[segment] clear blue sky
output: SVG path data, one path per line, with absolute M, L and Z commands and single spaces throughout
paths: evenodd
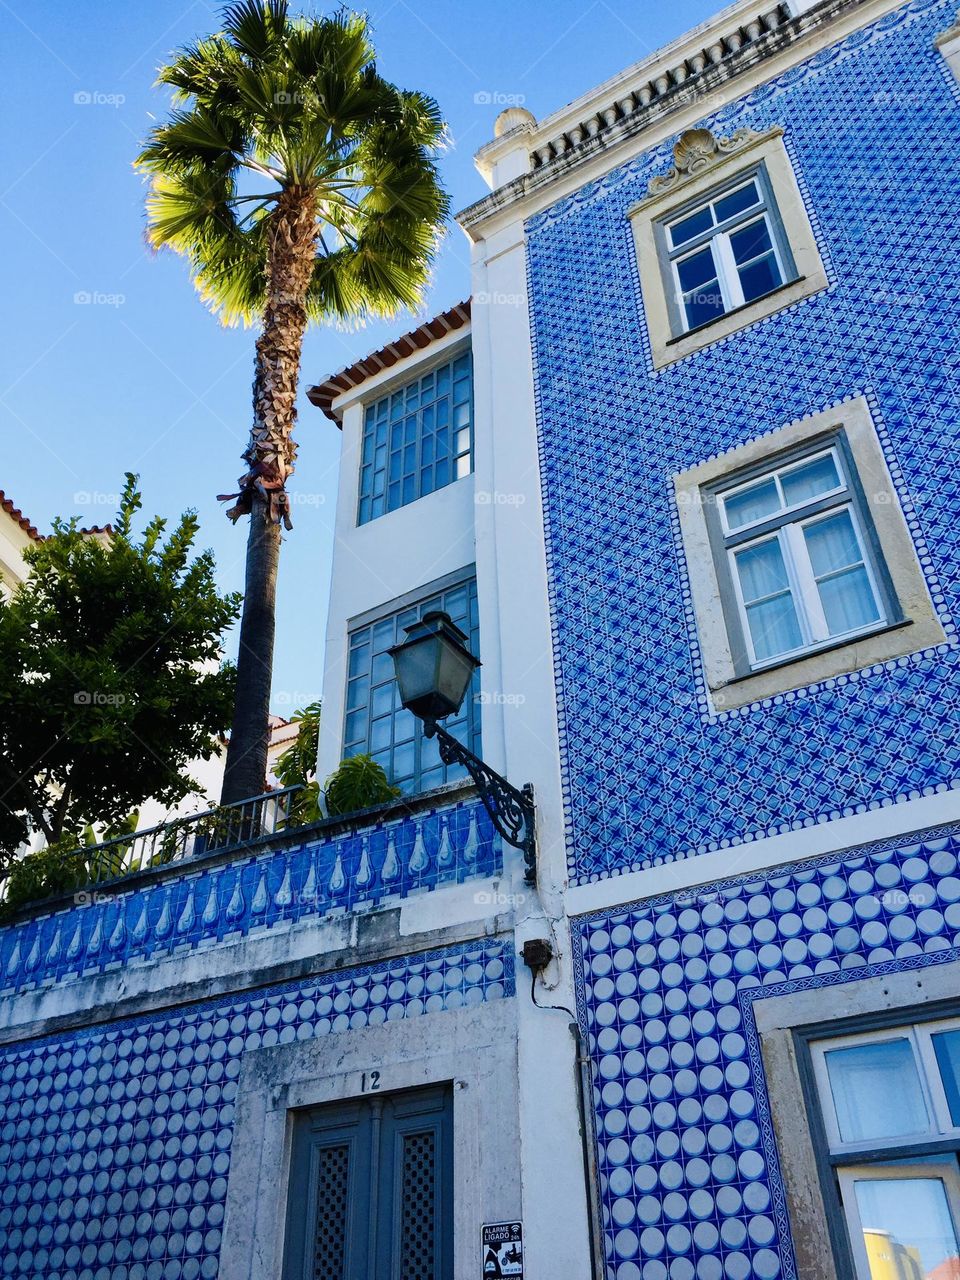
M 140 140 L 168 103 L 165 92 L 153 87 L 156 69 L 171 50 L 217 28 L 219 7 L 201 0 L 150 0 L 143 4 L 35 0 L 27 7 L 0 0 L 5 138 L 0 194 L 6 262 L 0 400 L 0 485 L 41 529 L 56 515 L 78 514 L 86 525 L 110 520 L 124 470 L 140 472 L 146 510 L 174 518 L 189 505 L 200 512 L 202 545 L 214 548 L 223 588 L 242 587 L 245 524 L 231 527 L 214 495 L 234 490 L 249 424 L 253 334 L 221 328 L 196 299 L 182 261 L 171 254 L 153 256 L 143 244 L 142 181 L 130 168 Z M 373 0 L 369 6 L 382 72 L 392 80 L 435 95 L 451 127 L 452 145 L 442 158 L 442 173 L 458 210 L 485 192 L 471 156 L 491 135 L 498 106 L 476 101 L 476 95 L 522 95 L 525 105 L 540 118 L 710 16 L 719 0 L 644 0 L 632 7 L 567 0 Z M 409 327 L 412 316 L 352 333 L 314 330 L 307 336 L 301 382 L 298 467 L 293 480 L 295 529 L 286 539 L 281 562 L 273 707 L 283 714 L 320 693 L 339 439 L 337 429 L 308 403 L 303 389 Z M 426 307 L 433 314 L 469 293 L 468 243 L 455 225 L 447 236 Z M 95 295 L 92 303 L 76 303 L 76 294 Z

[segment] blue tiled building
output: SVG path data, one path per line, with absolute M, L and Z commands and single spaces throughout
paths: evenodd
M 472 297 L 310 389 L 310 399 L 343 432 L 318 777 L 347 755 L 371 753 L 403 792 L 383 809 L 193 852 L 67 900 L 36 905 L 0 929 L 0 1274 L 76 1280 L 457 1279 L 521 1274 L 529 1280 L 953 1280 L 960 1272 L 960 811 L 957 795 L 958 409 L 960 30 L 947 0 L 738 0 L 702 26 L 544 120 L 512 106 L 476 160 L 491 193 L 458 216 L 472 246 Z M 451 616 L 483 663 L 450 733 L 516 785 L 532 782 L 536 803 L 536 884 L 466 776 L 400 703 L 389 652 L 411 624 L 437 608 Z

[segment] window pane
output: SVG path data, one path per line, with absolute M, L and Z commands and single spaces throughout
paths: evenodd
M 681 289 L 685 293 L 699 286 L 716 280 L 716 273 L 712 251 L 709 246 L 676 263 L 679 282 Z
M 403 628 L 430 609 L 443 607 L 452 613 L 468 635 L 468 644 L 473 653 L 480 652 L 476 583 L 470 579 L 375 622 L 358 628 L 350 637 L 350 679 L 347 692 L 348 704 L 345 720 L 344 754 L 370 753 L 405 794 L 414 794 L 463 774 L 462 769 L 447 768 L 441 763 L 437 744 L 424 739 L 422 723 L 398 704 L 392 660 L 385 649 L 403 634 Z M 477 754 L 481 750 L 479 709 L 471 696 L 467 697 L 457 726 L 445 726 L 466 739 Z M 465 456 L 462 462 L 469 467 L 470 457 Z M 478 675 L 472 683 L 478 688 Z
M 753 262 L 749 266 L 738 268 L 738 272 L 745 302 L 749 302 L 770 292 L 782 283 L 780 270 L 772 253 Z
M 856 533 L 848 510 L 842 510 L 835 515 L 804 526 L 804 535 L 814 574 L 818 578 L 862 562 L 862 557 Z
M 768 227 L 765 219 L 761 218 L 745 227 L 731 232 L 729 238 L 735 261 L 740 266 L 771 251 L 773 247 Z
M 738 529 L 775 513 L 780 509 L 780 499 L 775 481 L 770 477 L 722 499 L 729 529 Z
M 691 294 L 684 296 L 683 303 L 688 328 L 693 329 L 725 313 L 725 305 L 718 280 L 714 279 Z
M 856 1179 L 854 1186 L 872 1280 L 953 1280 L 960 1272 L 958 1240 L 949 1209 L 944 1183 L 940 1178 Z
M 788 589 L 789 581 L 780 544 L 777 538 L 771 538 L 763 542 L 755 544 L 739 552 L 735 556 L 744 602 L 749 603 Z
M 742 188 L 716 201 L 714 207 L 717 222 L 720 223 L 750 208 L 759 203 L 759 196 L 755 182 L 751 182 Z
M 434 460 L 434 430 L 445 426 L 455 414 L 458 427 L 466 428 L 468 441 L 472 414 L 471 357 L 468 353 L 412 382 L 394 394 L 366 408 L 362 454 L 365 466 L 362 471 L 358 520 L 361 524 L 415 500 L 454 478 L 449 464 L 435 470 L 428 465 Z M 448 449 L 448 440 L 437 437 L 437 458 Z
M 879 621 L 882 616 L 875 599 L 865 567 L 861 566 L 824 580 L 817 584 L 830 635 L 839 635 Z
M 763 661 L 801 647 L 803 639 L 793 602 L 792 595 L 788 592 L 757 604 L 748 605 L 746 613 L 756 660 Z
M 674 247 L 678 247 L 711 228 L 713 223 L 709 205 L 673 224 L 670 229 L 671 242 Z
M 937 1033 L 931 1037 L 946 1096 L 951 1119 L 955 1125 L 960 1125 L 960 1030 Z
M 844 1143 L 898 1137 L 928 1131 L 929 1123 L 918 1071 L 911 1044 L 904 1038 L 829 1051 L 824 1054 L 841 1138 Z
M 829 453 L 781 473 L 780 478 L 786 504 L 791 506 L 811 500 L 819 495 L 829 492 L 839 487 L 841 483 L 834 456 Z

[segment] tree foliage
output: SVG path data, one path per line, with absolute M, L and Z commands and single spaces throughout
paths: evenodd
M 30 574 L 9 602 L 0 603 L 0 855 L 11 855 L 32 830 L 41 832 L 49 844 L 71 839 L 80 844 L 87 823 L 99 830 L 118 828 L 130 812 L 150 797 L 172 806 L 198 787 L 186 772 L 191 761 L 213 755 L 230 721 L 235 671 L 222 661 L 222 635 L 239 614 L 239 596 L 218 593 L 210 551 L 191 556 L 199 525 L 195 514 L 187 511 L 168 535 L 164 518 L 153 517 L 138 538 L 132 524 L 142 503 L 135 476 L 127 474 L 116 522 L 109 536 L 84 534 L 74 520 L 55 520 L 52 534 L 25 552 Z
M 342 761 L 338 768 L 325 783 L 325 796 L 327 811 L 332 816 L 349 814 L 387 802 L 400 796 L 400 789 L 390 783 L 382 767 L 367 754 L 358 754 Z
M 291 721 L 299 726 L 296 740 L 278 757 L 274 767 L 274 774 L 283 787 L 299 786 L 303 789 L 294 802 L 291 812 L 291 819 L 294 823 L 305 824 L 316 820 L 321 816 L 319 804 L 319 785 L 315 778 L 319 740 L 321 702 L 316 700 L 294 714 Z
M 175 111 L 153 130 L 137 162 L 152 180 L 147 203 L 150 241 L 186 255 L 200 296 L 227 324 L 260 320 L 268 297 L 267 263 L 276 229 L 272 216 L 279 207 L 294 205 L 310 211 L 313 265 L 306 300 L 309 317 L 316 320 L 360 320 L 372 313 L 387 315 L 418 304 L 449 202 L 437 176 L 434 154 L 446 129 L 435 100 L 419 92 L 402 90 L 379 75 L 366 17 L 344 10 L 322 17 L 292 17 L 285 0 L 245 0 L 224 8 L 222 30 L 181 50 L 159 73 L 159 82 L 173 88 Z

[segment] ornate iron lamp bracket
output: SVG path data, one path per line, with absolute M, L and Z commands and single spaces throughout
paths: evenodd
M 424 720 L 424 730 L 426 737 L 437 737 L 441 760 L 447 765 L 459 764 L 466 768 L 477 788 L 481 799 L 497 831 L 506 842 L 522 851 L 524 856 L 526 884 L 536 884 L 535 811 L 532 786 L 528 784 L 518 790 L 465 747 L 435 721 Z

